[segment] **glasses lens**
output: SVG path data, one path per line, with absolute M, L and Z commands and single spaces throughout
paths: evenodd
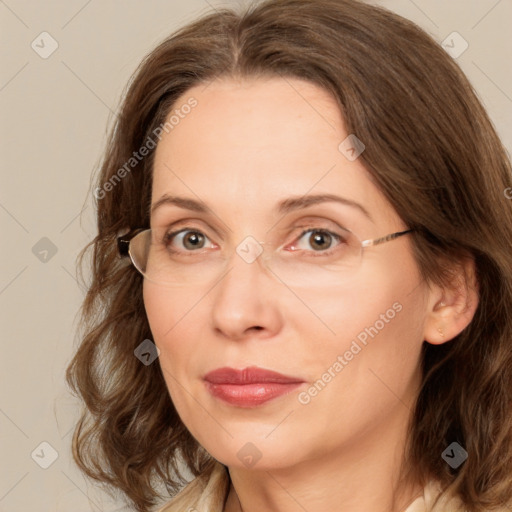
M 306 289 L 335 287 L 351 279 L 361 260 L 362 248 L 360 240 L 352 233 L 348 231 L 331 238 L 329 249 L 316 250 L 311 246 L 320 239 L 312 238 L 320 234 L 304 235 L 305 244 L 299 248 L 287 249 L 285 245 L 278 249 L 266 244 L 261 244 L 249 236 L 236 247 L 231 254 L 222 247 L 211 248 L 199 232 L 189 230 L 177 239 L 175 234 L 171 239 L 170 233 L 165 228 L 142 231 L 130 241 L 130 255 L 136 268 L 151 282 L 172 287 L 201 285 L 212 283 L 218 279 L 234 265 L 260 265 L 268 275 L 273 276 L 287 286 Z
M 151 230 L 144 230 L 130 240 L 129 249 L 129 254 L 136 268 L 146 277 L 146 268 L 151 245 Z

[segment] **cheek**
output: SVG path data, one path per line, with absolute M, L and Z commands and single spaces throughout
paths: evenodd
M 194 363 L 194 359 L 192 355 L 197 349 L 194 342 L 200 334 L 196 330 L 201 323 L 189 321 L 194 317 L 194 307 L 199 301 L 190 295 L 190 291 L 172 291 L 145 281 L 143 288 L 143 296 L 146 313 L 151 330 L 154 342 L 160 351 L 159 361 L 165 377 L 171 392 L 177 385 L 172 376 L 180 381 Z
M 180 289 L 171 289 L 156 285 L 144 279 L 143 290 L 143 299 L 146 312 L 152 333 L 155 339 L 155 343 L 167 343 L 174 338 L 174 333 L 178 330 L 181 325 L 190 321 L 194 314 L 194 310 L 206 292 L 197 291 L 191 291 L 190 287 L 184 287 Z
M 359 275 L 346 281 L 342 286 L 333 287 L 320 290 L 316 293 L 302 293 L 301 297 L 304 308 L 298 302 L 294 310 L 290 309 L 287 321 L 295 323 L 293 327 L 304 341 L 310 338 L 313 330 L 324 340 L 321 347 L 331 347 L 337 350 L 348 350 L 351 340 L 358 338 L 363 344 L 370 339 L 371 333 L 390 331 L 389 326 L 397 323 L 404 305 L 405 297 L 409 290 L 402 279 L 395 279 L 389 275 L 382 273 L 379 278 L 374 275 Z
M 197 412 L 197 405 L 191 397 L 197 396 L 200 391 L 199 382 L 189 378 L 200 368 L 201 361 L 197 359 L 201 351 L 197 349 L 197 344 L 200 339 L 202 322 L 194 321 L 194 317 L 199 308 L 193 306 L 198 305 L 198 298 L 190 296 L 190 291 L 183 290 L 179 292 L 167 290 L 145 280 L 143 290 L 144 303 L 154 342 L 160 351 L 158 359 L 169 394 L 184 424 L 190 425 Z
M 172 327 L 169 313 L 173 311 L 176 300 L 173 300 L 173 295 L 165 293 L 163 289 L 154 285 L 146 280 L 143 280 L 143 299 L 146 313 L 153 336 L 158 339 L 162 338 L 166 330 Z
M 360 274 L 357 282 L 348 283 L 345 290 L 327 295 L 322 303 L 317 304 L 318 310 L 322 312 L 322 319 L 332 330 L 333 334 L 323 336 L 324 343 L 314 344 L 314 350 L 309 350 L 308 363 L 313 370 L 310 375 L 313 383 L 311 402 L 317 401 L 318 410 L 329 410 L 334 422 L 338 421 L 338 427 L 346 423 L 349 417 L 362 428 L 365 422 L 382 416 L 387 410 L 403 401 L 411 406 L 420 373 L 419 368 L 425 310 L 424 287 L 420 285 L 420 277 L 413 262 L 404 261 L 402 266 L 387 266 L 387 271 L 369 272 L 365 275 Z M 306 323 L 297 328 L 304 333 L 304 340 L 308 339 Z M 374 404 L 371 408 L 361 407 L 363 404 Z

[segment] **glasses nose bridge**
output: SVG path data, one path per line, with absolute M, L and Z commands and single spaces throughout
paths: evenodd
M 268 264 L 272 257 L 272 248 L 268 241 L 259 241 L 253 235 L 248 235 L 236 246 L 235 251 L 238 257 L 248 264 L 251 264 L 259 260 L 263 263 Z

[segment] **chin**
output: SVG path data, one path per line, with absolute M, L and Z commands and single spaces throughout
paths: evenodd
M 258 471 L 263 470 L 272 470 L 284 468 L 291 466 L 300 462 L 304 453 L 297 450 L 297 444 L 292 445 L 284 443 L 282 438 L 277 438 L 273 440 L 251 435 L 247 432 L 243 437 L 235 437 L 222 443 L 218 442 L 214 444 L 210 442 L 203 445 L 208 452 L 217 460 L 228 467 Z M 304 450 L 304 446 L 301 446 L 301 450 Z

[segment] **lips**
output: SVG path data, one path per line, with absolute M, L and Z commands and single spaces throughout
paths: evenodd
M 276 372 L 255 367 L 249 367 L 241 370 L 225 367 L 210 372 L 203 377 L 208 390 L 213 396 L 233 405 L 241 407 L 254 407 L 290 392 L 304 383 L 303 379 L 284 375 Z
M 291 377 L 273 371 L 261 369 L 256 367 L 249 367 L 242 370 L 238 370 L 226 367 L 212 371 L 205 375 L 204 379 L 213 384 L 233 384 L 240 385 L 260 383 L 277 383 L 284 384 L 304 382 L 301 378 Z

